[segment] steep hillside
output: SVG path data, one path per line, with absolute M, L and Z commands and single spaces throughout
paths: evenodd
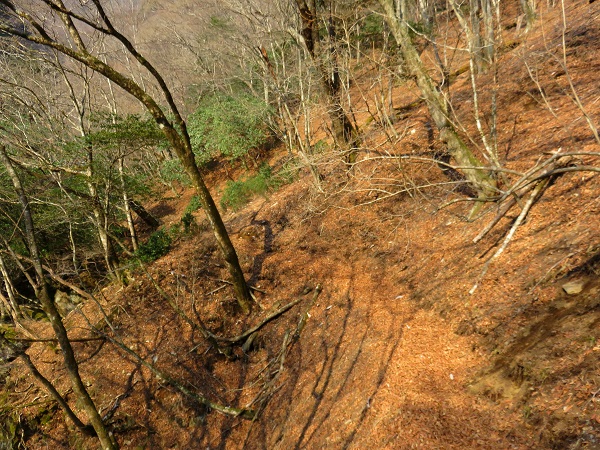
M 506 212 L 503 203 L 486 205 L 475 220 L 467 220 L 472 204 L 432 158 L 440 149 L 430 116 L 410 81 L 394 85 L 395 130 L 400 137 L 393 148 L 384 147 L 385 128 L 367 115 L 366 106 L 357 101 L 357 113 L 366 144 L 351 171 L 336 158 L 323 156 L 319 190 L 305 167 L 294 181 L 224 217 L 259 306 L 247 317 L 237 311 L 226 273 L 203 213 L 197 212 L 191 234 L 182 235 L 168 254 L 150 265 L 147 273 L 133 268 L 126 287 L 108 286 L 66 319 L 72 338 L 87 338 L 91 324 L 100 325 L 110 339 L 123 343 L 172 378 L 167 379 L 109 340 L 76 342 L 82 373 L 123 449 L 295 449 L 600 449 L 600 213 L 599 145 L 589 124 L 600 124 L 598 44 L 600 40 L 600 2 L 567 4 L 568 32 L 563 35 L 559 7 L 526 34 L 507 23 L 497 81 L 491 73 L 478 79 L 482 86 L 498 86 L 499 153 L 505 165 L 506 185 L 556 153 L 572 155 L 537 196 L 526 195 Z M 16 360 L 1 392 L 36 429 L 25 429 L 21 448 L 95 448 L 95 440 L 79 435 Z M 457 59 L 450 93 L 466 132 L 473 136 L 471 80 Z M 194 192 L 182 189 L 177 199 L 170 191 L 147 207 L 168 227 L 179 222 Z M 68 379 L 55 363 L 60 358 L 53 343 L 37 342 L 28 351 L 43 372 L 67 393 Z M 290 308 L 267 323 L 246 347 L 223 345 L 219 353 L 203 334 L 202 326 L 221 338 L 240 335 L 287 304 Z M 258 412 L 253 419 L 222 414 L 181 393 L 171 379 L 213 401 Z M 218 194 L 225 189 L 227 179 L 243 177 L 247 169 L 218 167 L 205 175 Z M 352 95 L 372 85 L 376 70 L 365 62 Z M 279 168 L 287 157 L 283 148 L 274 148 L 264 158 L 274 167 Z M 474 244 L 474 240 L 499 214 L 499 222 Z M 42 336 L 51 336 L 41 321 L 35 330 Z M 531 209 L 522 223 L 519 217 L 531 198 Z M 567 65 L 559 48 L 564 40 Z

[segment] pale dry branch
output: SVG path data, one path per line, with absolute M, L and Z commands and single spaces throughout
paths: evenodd
M 546 178 L 538 182 L 525 205 L 506 236 L 502 244 L 494 254 L 485 264 L 483 269 L 477 281 L 469 291 L 471 296 L 477 289 L 482 280 L 487 273 L 492 262 L 496 260 L 505 250 L 512 239 L 517 229 L 522 223 L 536 200 L 540 197 L 550 180 L 550 178 Z

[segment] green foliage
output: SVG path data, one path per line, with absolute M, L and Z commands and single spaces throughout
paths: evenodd
M 163 145 L 167 142 L 165 137 L 152 118 L 133 114 L 123 116 L 102 112 L 96 113 L 90 118 L 94 131 L 87 134 L 86 139 L 87 143 L 97 146 L 111 147 L 113 148 L 122 145 L 138 147 Z
M 422 21 L 417 22 L 409 21 L 409 33 L 412 38 L 423 36 L 431 36 L 433 31 L 432 25 Z
M 171 235 L 163 229 L 160 229 L 151 234 L 147 242 L 140 245 L 136 255 L 144 262 L 151 262 L 167 254 L 171 248 L 172 240 Z
M 201 208 L 201 204 L 199 196 L 195 195 L 193 196 L 192 196 L 189 202 L 184 211 L 184 214 L 190 213 L 190 214 L 200 209 Z
M 216 93 L 202 99 L 196 112 L 188 118 L 188 129 L 193 147 L 198 163 L 204 164 L 214 157 L 220 154 L 229 159 L 234 160 L 244 156 L 250 149 L 262 146 L 267 142 L 269 136 L 268 129 L 265 123 L 269 113 L 268 105 L 248 94 L 241 92 L 234 96 L 220 93 Z
M 374 39 L 378 39 L 384 30 L 384 22 L 383 15 L 374 13 L 371 13 L 364 18 L 360 28 L 360 34 L 365 38 Z
M 197 195 L 193 195 L 185 209 L 181 219 L 181 223 L 183 224 L 185 233 L 189 233 L 191 230 L 193 224 L 195 224 L 195 219 L 192 213 L 196 211 L 201 207 L 200 199 Z
M 185 212 L 182 217 L 181 220 L 182 225 L 183 223 L 184 229 L 184 233 L 190 233 L 192 226 L 195 222 L 195 218 L 191 212 Z
M 210 23 L 211 27 L 217 28 L 223 30 L 225 30 L 229 28 L 229 21 L 227 18 L 223 18 L 215 15 L 210 16 Z
M 184 170 L 182 165 L 178 158 L 174 159 L 166 160 L 161 164 L 160 171 L 160 175 L 163 181 L 167 183 L 171 183 L 175 180 L 185 186 L 189 187 L 191 184 L 190 180 L 188 176 Z
M 296 159 L 291 159 L 282 165 L 284 166 L 273 177 L 270 181 L 270 186 L 271 190 L 278 190 L 281 186 L 292 183 L 296 178 L 298 174 L 298 165 Z
M 21 423 L 21 418 L 17 411 L 5 410 L 0 411 L 0 450 L 9 450 L 21 448 L 24 436 L 24 431 L 23 426 Z
M 221 199 L 221 206 L 225 209 L 229 209 L 238 210 L 247 203 L 255 195 L 261 194 L 264 195 L 267 191 L 269 187 L 269 181 L 272 175 L 271 168 L 267 165 L 263 165 L 258 174 L 245 180 L 232 181 L 228 181 L 225 190 Z
M 381 49 L 384 42 L 384 34 L 386 27 L 382 14 L 371 12 L 360 19 L 358 33 L 350 37 L 354 41 L 358 41 L 368 46 L 374 45 Z M 391 43 L 393 46 L 393 39 Z
M 0 450 L 9 450 L 25 448 L 24 442 L 25 430 L 33 428 L 35 424 L 29 424 L 13 402 L 11 398 L 11 394 L 17 387 L 18 380 L 12 380 L 9 376 L 8 366 L 0 367 L 0 385 L 3 389 L 0 392 Z
M 229 181 L 226 186 L 221 199 L 221 206 L 225 209 L 237 210 L 244 206 L 254 195 L 261 195 L 265 196 L 269 191 L 274 191 L 283 185 L 292 182 L 295 175 L 294 171 L 284 167 L 278 174 L 274 175 L 271 168 L 268 164 L 264 164 L 259 170 L 257 174 L 244 180 L 233 181 Z

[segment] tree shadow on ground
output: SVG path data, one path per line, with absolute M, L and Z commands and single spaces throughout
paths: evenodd
M 256 449 L 288 448 L 293 449 L 309 448 L 325 441 L 330 427 L 341 415 L 353 417 L 352 425 L 340 430 L 333 448 L 345 448 L 350 446 L 362 428 L 371 407 L 371 402 L 381 387 L 394 353 L 402 339 L 403 325 L 412 318 L 395 316 L 386 330 L 379 329 L 370 311 L 357 308 L 352 287 L 349 287 L 342 295 L 327 294 L 319 299 L 321 306 L 329 304 L 321 318 L 316 312 L 300 341 L 292 350 L 288 358 L 289 363 L 282 381 L 278 386 L 279 390 L 248 436 L 243 448 Z M 309 365 L 314 365 L 315 371 L 307 377 Z M 366 365 L 377 365 L 376 370 L 366 370 Z M 380 347 L 374 356 L 373 343 Z M 364 373 L 374 374 L 369 379 L 365 378 Z M 304 402 L 298 402 L 298 398 L 305 398 Z

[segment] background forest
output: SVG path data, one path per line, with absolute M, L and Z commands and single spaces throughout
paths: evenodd
M 595 448 L 600 445 L 599 270 L 600 228 L 597 223 L 600 96 L 597 80 L 600 13 L 595 1 L 403 0 L 223 0 L 116 1 L 0 0 L 0 448 L 549 448 Z

